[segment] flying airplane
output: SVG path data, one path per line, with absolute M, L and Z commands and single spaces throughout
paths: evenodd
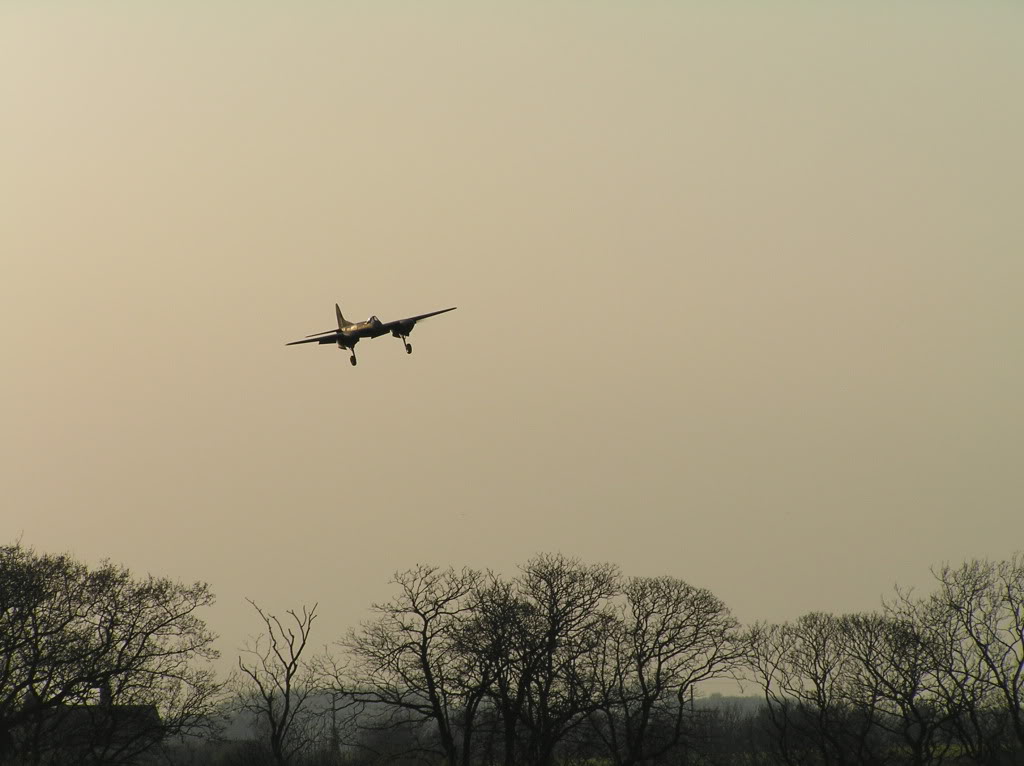
M 288 343 L 285 345 L 294 345 L 308 343 L 335 344 L 341 349 L 347 349 L 351 352 L 350 363 L 356 365 L 355 345 L 363 338 L 375 338 L 390 332 L 393 337 L 402 339 L 407 354 L 412 354 L 412 347 L 407 338 L 417 321 L 454 310 L 454 307 L 389 322 L 383 322 L 373 315 L 364 322 L 353 323 L 346 320 L 343 316 L 340 306 L 336 303 L 336 312 L 338 325 L 337 329 L 312 334 L 301 340 Z

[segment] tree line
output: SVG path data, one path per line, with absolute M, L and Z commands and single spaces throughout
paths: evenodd
M 788 623 L 741 625 L 715 594 L 674 577 L 626 577 L 612 564 L 591 564 L 556 554 L 535 555 L 511 578 L 486 571 L 419 565 L 394 574 L 392 599 L 372 606 L 372 618 L 318 652 L 313 646 L 318 605 L 301 605 L 279 617 L 251 602 L 260 631 L 240 651 L 234 676 L 220 680 L 211 670 L 214 637 L 198 613 L 214 600 L 207 585 L 136 577 L 111 563 L 92 569 L 63 556 L 42 555 L 15 543 L 0 551 L 0 763 L 136 763 L 159 756 L 179 763 L 307 765 L 345 763 L 453 766 L 512 766 L 681 764 L 802 766 L 975 764 L 987 766 L 1024 763 L 1024 556 L 998 561 L 975 560 L 934 569 L 935 589 L 924 596 L 898 589 L 872 613 L 841 615 L 812 613 Z M 757 704 L 711 706 L 700 698 L 704 682 L 731 677 L 759 691 Z M 110 711 L 89 721 L 107 724 L 70 744 L 57 735 L 61 714 L 80 709 Z M 216 741 L 226 712 L 243 715 L 250 729 L 242 742 Z M 114 726 L 120 714 L 150 710 L 148 725 Z M 185 746 L 187 736 L 205 737 L 206 745 Z

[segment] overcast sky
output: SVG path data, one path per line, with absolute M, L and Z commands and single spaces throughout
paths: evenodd
M 212 585 L 220 600 L 208 619 L 229 656 L 258 626 L 244 596 L 274 611 L 320 601 L 319 644 L 366 618 L 370 602 L 387 598 L 390 573 L 423 561 L 506 571 L 542 550 L 619 564 L 627 574 L 670 574 L 711 589 L 745 622 L 875 608 L 894 583 L 927 587 L 930 565 L 977 556 L 1006 557 L 1024 542 L 1024 5 L 1016 2 L 229 2 L 71 3 L 6 0 L 0 8 L 0 524 L 5 541 Z M 284 343 L 333 326 L 336 300 L 350 319 L 393 319 L 456 305 L 459 310 L 417 325 L 412 357 L 391 337 L 360 343 L 356 369 L 337 348 Z

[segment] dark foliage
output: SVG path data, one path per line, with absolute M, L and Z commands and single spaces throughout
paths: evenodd
M 17 544 L 0 548 L 0 759 L 36 763 L 127 764 L 173 736 L 208 728 L 220 688 L 206 662 L 215 658 L 213 636 L 197 613 L 214 601 L 205 583 L 183 584 L 155 577 L 136 578 L 126 569 L 107 563 L 93 569 L 66 556 L 42 555 Z

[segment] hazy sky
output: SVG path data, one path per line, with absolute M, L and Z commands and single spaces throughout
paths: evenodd
M 619 564 L 627 574 L 671 574 L 716 592 L 742 621 L 790 619 L 810 610 L 871 610 L 895 582 L 925 587 L 930 565 L 977 556 L 1003 557 L 1024 546 L 1024 4 L 1016 2 L 162 2 L 68 3 L 7 0 L 0 7 L 0 491 L 3 539 L 212 585 L 220 600 L 208 617 L 229 656 L 257 626 L 244 596 L 274 611 L 320 601 L 319 644 L 368 616 L 369 603 L 389 597 L 389 574 L 422 561 L 505 571 L 542 550 Z M 417 326 L 412 357 L 391 337 L 360 343 L 357 369 L 335 348 L 283 344 L 333 325 L 335 300 L 351 319 L 391 319 L 456 305 L 460 310 Z

